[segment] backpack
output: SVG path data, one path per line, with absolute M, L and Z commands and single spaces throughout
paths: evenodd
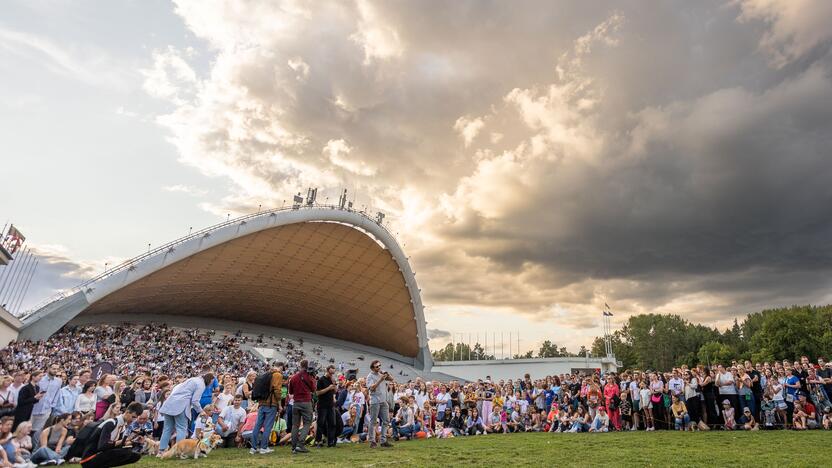
M 268 399 L 271 395 L 272 391 L 271 387 L 273 372 L 269 371 L 256 376 L 251 393 L 251 399 L 257 401 Z

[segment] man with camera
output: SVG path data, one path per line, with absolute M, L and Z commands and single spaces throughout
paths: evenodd
M 315 367 L 310 367 L 309 362 L 305 359 L 299 363 L 299 371 L 289 379 L 287 391 L 293 398 L 291 435 L 292 453 L 308 453 L 308 449 L 305 446 L 305 440 L 309 432 L 312 420 L 312 393 L 315 389 L 316 383 L 312 375 L 315 371 Z M 299 428 L 302 420 L 303 428 Z
M 317 405 L 317 419 L 318 423 L 315 437 L 317 446 L 322 446 L 322 436 L 326 436 L 328 447 L 336 447 L 337 425 L 335 407 L 335 397 L 337 386 L 334 382 L 335 368 L 334 364 L 326 367 L 326 372 L 318 379 L 317 386 L 317 394 L 318 398 Z
M 387 440 L 387 430 L 390 424 L 390 420 L 388 398 L 388 382 L 394 382 L 392 376 L 387 372 L 381 372 L 381 364 L 379 360 L 373 360 L 370 366 L 371 371 L 368 375 L 366 379 L 370 400 L 369 405 L 369 410 L 370 418 L 368 432 L 369 448 L 376 448 L 376 428 L 378 424 L 378 419 L 381 418 L 381 432 L 380 439 L 382 447 L 393 447 Z

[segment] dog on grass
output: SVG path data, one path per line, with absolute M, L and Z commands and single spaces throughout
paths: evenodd
M 162 454 L 160 458 L 172 458 L 177 456 L 181 459 L 191 458 L 196 459 L 203 457 L 207 457 L 210 452 L 217 446 L 222 439 L 218 434 L 215 433 L 201 439 L 186 439 L 178 442 Z

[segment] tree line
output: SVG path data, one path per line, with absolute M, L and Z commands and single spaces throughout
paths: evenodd
M 722 331 L 716 328 L 690 322 L 677 315 L 667 314 L 643 314 L 630 317 L 623 327 L 613 333 L 611 337 L 613 352 L 625 368 L 665 370 L 683 364 L 694 366 L 698 364 L 711 365 L 718 363 L 730 364 L 730 360 L 770 361 L 776 359 L 795 359 L 804 354 L 814 361 L 818 356 L 832 357 L 832 305 L 820 306 L 807 305 L 765 310 L 747 315 L 741 322 L 735 319 L 732 326 Z M 514 358 L 587 356 L 605 356 L 604 338 L 600 336 L 596 338 L 589 349 L 583 346 L 575 354 L 549 340 L 544 341 L 536 352 L 531 350 L 523 354 L 514 354 Z M 465 343 L 450 344 L 432 353 L 435 361 L 444 361 L 466 359 L 495 359 L 494 355 L 489 355 L 478 342 L 471 348 Z

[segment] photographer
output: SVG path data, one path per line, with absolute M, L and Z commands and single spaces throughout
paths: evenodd
M 393 447 L 387 440 L 387 430 L 390 423 L 390 419 L 388 399 L 388 387 L 387 382 L 395 382 L 388 372 L 380 372 L 381 364 L 379 360 L 375 360 L 371 362 L 371 371 L 366 378 L 366 382 L 370 399 L 369 410 L 369 416 L 368 439 L 370 442 L 370 448 L 376 448 L 376 428 L 378 424 L 378 419 L 381 418 L 381 447 Z
M 133 450 L 140 453 L 144 453 L 145 451 L 144 443 L 145 437 L 148 437 L 152 436 L 153 428 L 152 422 L 150 420 L 150 411 L 146 409 L 135 418 L 135 419 L 128 427 L 128 440 L 133 446 Z
M 317 389 L 316 393 L 318 397 L 317 406 L 317 415 L 318 425 L 315 438 L 317 446 L 322 446 L 322 437 L 326 435 L 328 447 L 336 447 L 337 426 L 335 408 L 335 395 L 337 387 L 333 380 L 335 372 L 335 365 L 328 365 L 325 373 L 317 380 Z

